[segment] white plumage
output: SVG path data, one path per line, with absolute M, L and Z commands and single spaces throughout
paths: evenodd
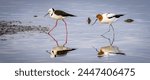
M 70 16 L 70 17 L 74 17 L 76 16 L 69 13 L 65 12 L 61 10 L 55 10 L 54 8 L 50 8 L 48 11 L 48 12 L 45 16 L 49 14 L 50 17 L 57 20 L 60 20 Z
M 52 8 L 48 10 L 49 16 L 52 18 L 58 20 L 66 18 L 60 15 L 56 15 L 53 10 Z
M 102 18 L 102 22 L 101 20 L 100 23 L 104 23 L 111 24 L 119 19 L 112 16 L 115 16 L 115 14 L 110 13 L 112 14 L 108 13 L 104 13 L 106 14 L 102 14 L 103 20 Z M 111 17 L 113 18 L 108 18 Z
M 103 14 L 98 14 L 96 15 L 96 19 L 94 23 L 92 24 L 96 24 L 95 23 L 98 19 L 100 23 L 103 23 L 111 25 L 113 23 L 119 19 L 117 18 L 121 18 L 120 17 L 125 15 L 123 14 L 119 14 L 109 13 L 105 13 Z
M 109 30 L 102 34 L 101 36 L 105 36 L 103 35 L 109 32 L 110 32 L 111 28 L 110 30 L 111 27 L 113 31 L 113 40 L 111 44 L 112 45 L 114 41 L 115 34 L 114 29 L 112 25 L 112 23 L 116 22 L 118 19 L 119 18 L 122 16 L 124 16 L 124 14 L 119 14 L 109 13 L 106 13 L 102 14 L 98 14 L 96 15 L 96 19 L 92 25 L 94 25 L 95 24 L 97 20 L 101 23 L 99 24 L 108 24 L 109 26 Z

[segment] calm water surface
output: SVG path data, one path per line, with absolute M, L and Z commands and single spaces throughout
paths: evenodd
M 69 41 L 67 45 L 68 47 L 77 48 L 77 50 L 73 51 L 62 57 L 50 58 L 50 55 L 46 51 L 51 49 L 51 48 L 56 46 L 54 41 L 46 34 L 37 32 L 22 32 L 17 34 L 11 35 L 6 35 L 0 36 L 0 62 L 53 62 L 51 63 L 60 62 L 90 62 L 94 63 L 113 62 L 150 62 L 150 25 L 149 27 L 150 21 L 150 17 L 149 13 L 150 13 L 149 7 L 150 1 L 148 0 L 112 0 L 114 1 L 106 0 L 61 0 L 63 1 L 57 0 L 0 0 L 0 20 L 5 20 L 9 21 L 14 20 L 19 20 L 23 22 L 23 25 L 40 25 L 44 26 L 53 27 L 55 21 L 47 17 L 43 17 L 46 13 L 49 8 L 61 9 L 67 12 L 77 15 L 77 17 L 73 18 L 67 18 L 66 20 L 68 24 L 69 34 Z M 87 17 L 91 17 L 92 20 L 94 20 L 97 13 L 106 13 L 104 12 L 121 13 L 125 14 L 125 16 L 121 17 L 114 25 L 116 36 L 115 40 L 114 45 L 118 46 L 121 51 L 127 54 L 125 56 L 119 55 L 107 56 L 101 58 L 97 57 L 97 52 L 92 48 L 93 46 L 99 49 L 101 47 L 109 45 L 108 41 L 105 39 L 99 36 L 108 29 L 108 25 L 101 25 L 97 23 L 93 26 L 86 24 Z M 64 41 L 64 24 L 60 21 L 58 26 L 53 33 L 53 34 L 62 45 Z M 132 23 L 125 23 L 124 20 L 130 18 L 136 20 Z M 38 17 L 33 17 L 34 15 L 38 15 Z M 112 33 L 109 33 L 105 36 L 108 36 Z M 1 40 L 5 38 L 7 40 Z

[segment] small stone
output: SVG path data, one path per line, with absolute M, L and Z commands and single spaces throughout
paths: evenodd
M 88 24 L 92 23 L 91 22 L 91 20 L 89 16 L 87 20 Z
M 127 19 L 125 20 L 124 21 L 124 22 L 129 23 L 131 23 L 135 21 L 132 19 Z
M 35 17 L 39 17 L 36 15 L 32 16 Z

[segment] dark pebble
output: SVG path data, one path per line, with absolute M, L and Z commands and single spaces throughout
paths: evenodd
M 88 24 L 92 23 L 91 22 L 91 20 L 89 16 L 87 20 Z
M 35 17 L 39 17 L 36 15 L 32 16 Z
M 125 20 L 124 21 L 124 22 L 129 23 L 131 23 L 135 21 L 132 19 L 127 19 Z

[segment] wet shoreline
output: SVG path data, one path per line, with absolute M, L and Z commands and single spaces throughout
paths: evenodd
M 0 36 L 7 34 L 15 34 L 19 32 L 33 31 L 43 32 L 47 32 L 49 30 L 48 27 L 40 26 L 42 25 L 36 26 L 32 25 L 26 26 L 28 25 L 23 25 L 21 21 L 7 21 L 1 20 L 0 23 Z

